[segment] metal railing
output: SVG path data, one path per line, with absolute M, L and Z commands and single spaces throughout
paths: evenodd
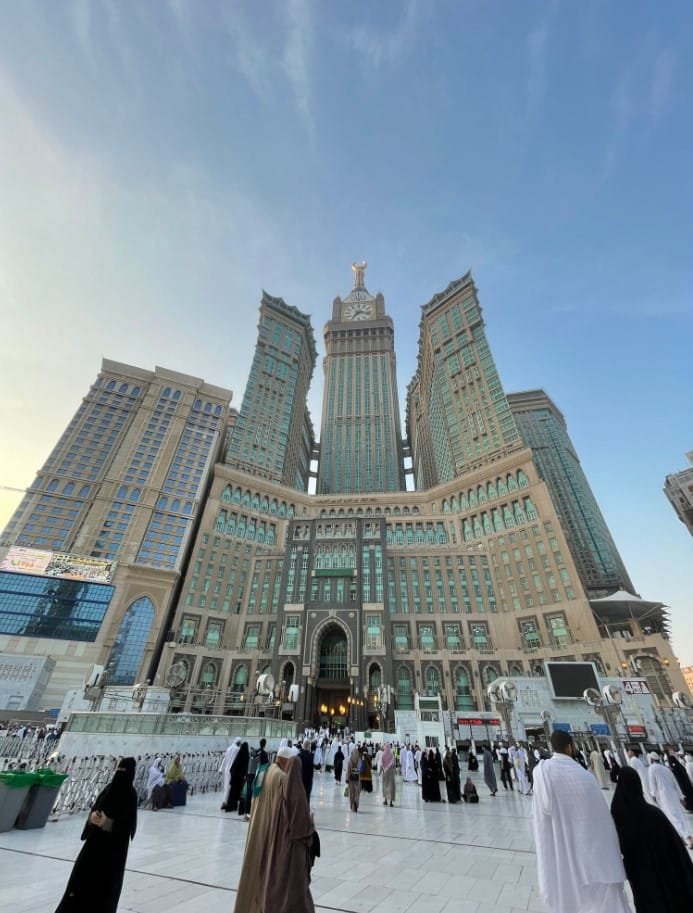
M 209 736 L 242 737 L 291 738 L 295 736 L 295 724 L 289 721 L 264 717 L 230 717 L 198 714 L 102 713 L 85 713 L 73 713 L 66 728 L 68 732 L 141 734 L 150 735 Z

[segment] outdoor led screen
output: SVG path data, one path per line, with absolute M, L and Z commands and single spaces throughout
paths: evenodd
M 548 680 L 555 699 L 582 699 L 584 691 L 588 688 L 600 689 L 594 665 L 590 662 L 545 662 Z

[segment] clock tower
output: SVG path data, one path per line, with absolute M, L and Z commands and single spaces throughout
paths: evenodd
M 361 265 L 353 264 L 354 287 L 344 299 L 338 297 L 334 300 L 332 319 L 325 327 L 324 392 L 317 494 L 396 491 L 405 489 L 405 482 L 396 376 L 393 322 L 387 315 L 382 294 L 373 295 L 365 288 L 364 275 L 367 265 L 364 260 Z

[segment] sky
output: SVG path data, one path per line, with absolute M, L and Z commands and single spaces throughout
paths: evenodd
M 693 540 L 661 492 L 666 474 L 683 469 L 693 444 L 693 307 L 693 92 L 693 10 L 689 2 L 513 2 L 509 0 L 411 0 L 368 2 L 164 0 L 0 0 L 0 487 L 21 489 L 29 485 L 98 373 L 102 356 L 146 368 L 162 365 L 232 389 L 239 408 L 254 350 L 262 289 L 311 315 L 320 352 L 333 298 L 352 288 L 351 262 L 366 258 L 368 290 L 382 293 L 395 324 L 400 396 L 415 371 L 420 307 L 471 268 L 479 292 L 490 342 L 506 392 L 543 387 L 566 416 L 571 437 L 639 594 L 671 606 L 674 649 L 684 665 L 693 664 Z M 313 422 L 319 427 L 323 370 L 319 360 L 310 397 Z M 17 502 L 16 492 L 0 490 L 0 527 Z

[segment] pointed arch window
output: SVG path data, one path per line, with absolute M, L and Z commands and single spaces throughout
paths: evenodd
M 154 621 L 155 609 L 152 600 L 146 595 L 133 602 L 127 610 L 120 624 L 107 664 L 109 684 L 127 685 L 135 683 L 141 666 L 147 641 Z

